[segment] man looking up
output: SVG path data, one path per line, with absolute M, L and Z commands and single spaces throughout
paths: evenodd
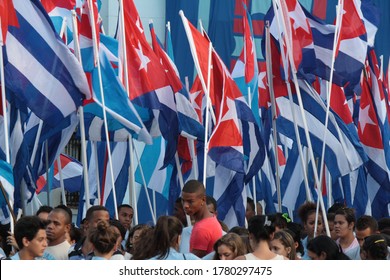
M 196 180 L 189 180 L 184 186 L 182 192 L 182 202 L 185 213 L 195 219 L 195 222 L 190 239 L 190 252 L 201 258 L 213 251 L 213 245 L 222 235 L 222 229 L 217 219 L 208 209 L 206 202 L 206 196 L 205 189 L 202 183 Z

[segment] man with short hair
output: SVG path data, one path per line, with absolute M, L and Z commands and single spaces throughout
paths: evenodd
M 126 233 L 124 238 L 122 242 L 122 247 L 125 248 L 126 244 L 126 240 L 128 239 L 130 228 L 131 230 L 134 213 L 134 211 L 131 205 L 127 204 L 123 204 L 117 207 L 118 214 L 118 219 L 122 226 L 126 229 Z
M 48 221 L 48 225 L 46 231 L 48 242 L 48 246 L 45 251 L 50 254 L 57 260 L 68 260 L 68 252 L 71 245 L 68 241 L 67 237 L 68 237 L 71 227 L 71 219 L 68 212 L 62 208 L 55 208 L 49 213 L 47 221 Z
M 13 260 L 34 260 L 35 258 L 42 257 L 47 246 L 46 231 L 45 232 L 46 223 L 37 216 L 26 216 L 21 218 L 17 221 L 15 225 L 14 232 L 15 239 L 19 249 L 20 250 L 9 259 Z
M 202 183 L 196 180 L 189 180 L 184 186 L 182 192 L 182 202 L 185 213 L 191 216 L 195 221 L 190 240 L 190 252 L 201 258 L 213 251 L 213 245 L 222 235 L 222 229 L 217 219 L 208 209 L 206 202 L 206 198 L 205 189 Z
M 378 233 L 378 224 L 375 218 L 371 216 L 367 215 L 363 215 L 357 219 L 355 227 L 355 236 L 359 243 L 360 247 L 361 247 L 364 242 L 364 238 L 376 233 Z
M 78 242 L 71 247 L 68 254 L 69 260 L 83 260 L 88 259 L 88 260 L 92 259 L 93 253 L 93 245 L 89 241 L 87 237 L 89 232 L 91 230 L 96 228 L 99 221 L 106 221 L 108 222 L 110 218 L 108 209 L 106 207 L 98 205 L 90 207 L 87 211 L 85 220 L 84 225 L 85 236 Z

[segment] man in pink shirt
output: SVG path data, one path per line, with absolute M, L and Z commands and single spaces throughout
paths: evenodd
M 217 219 L 208 209 L 206 202 L 206 196 L 205 189 L 202 183 L 196 180 L 189 180 L 184 186 L 182 192 L 182 202 L 185 213 L 192 217 L 195 221 L 190 239 L 190 252 L 201 258 L 213 251 L 213 245 L 222 235 L 222 229 Z

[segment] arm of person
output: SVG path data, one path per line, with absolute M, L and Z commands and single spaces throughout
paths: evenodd
M 233 260 L 246 260 L 246 257 L 243 255 L 237 257 Z

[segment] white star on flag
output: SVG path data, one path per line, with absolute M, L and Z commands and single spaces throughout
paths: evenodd
M 296 30 L 299 28 L 305 29 L 306 33 L 310 33 L 308 24 L 307 23 L 306 19 L 303 15 L 303 11 L 300 9 L 299 8 L 298 4 L 296 1 L 296 5 L 294 10 L 288 13 L 290 18 L 293 19 L 294 23 L 293 27 L 295 31 Z
M 369 116 L 369 111 L 370 105 L 365 106 L 367 107 L 361 109 L 359 114 L 360 114 L 359 119 L 362 135 L 364 132 L 365 126 L 368 124 L 376 125 L 376 124 Z
M 138 41 L 138 48 L 139 49 L 135 48 L 138 56 L 141 62 L 139 70 L 144 69 L 147 73 L 147 65 L 150 61 L 150 59 L 146 56 L 143 54 L 142 47 L 140 41 Z
M 258 76 L 258 87 L 264 89 L 266 89 L 266 85 L 265 85 L 263 80 L 266 76 L 266 72 L 260 72 Z
M 197 105 L 196 99 L 198 96 L 202 91 L 197 91 L 192 93 L 191 91 L 189 96 L 190 98 L 190 102 L 194 109 L 200 110 L 202 108 L 199 108 L 198 103 Z

